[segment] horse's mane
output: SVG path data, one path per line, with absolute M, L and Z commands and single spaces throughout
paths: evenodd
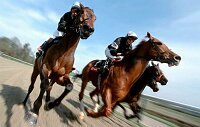
M 93 12 L 94 13 L 93 9 L 92 9 L 88 7 L 84 7 L 84 8 L 89 10 Z
M 136 57 L 136 55 L 138 51 L 147 41 L 144 39 L 137 45 L 136 46 L 133 50 L 130 51 L 124 56 L 123 61 L 130 60 L 130 58 L 135 57 Z

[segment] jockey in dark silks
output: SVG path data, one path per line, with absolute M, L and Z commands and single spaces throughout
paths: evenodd
M 129 52 L 131 49 L 132 51 L 132 43 L 139 38 L 137 36 L 135 32 L 130 31 L 130 33 L 129 31 L 125 37 L 118 37 L 114 42 L 109 45 L 108 46 L 105 51 L 105 54 L 107 58 L 107 63 L 114 62 L 118 62 L 122 60 L 123 56 Z M 93 66 L 95 67 L 91 69 L 95 71 L 99 68 L 94 68 L 96 67 L 100 67 L 97 65 L 99 65 L 103 63 L 100 63 L 104 61 L 100 61 L 98 62 Z
M 50 42 L 51 43 L 53 39 L 59 38 L 63 36 L 65 32 L 66 33 L 68 32 L 66 31 L 73 30 L 77 32 L 75 26 L 75 20 L 77 16 L 80 16 L 82 6 L 84 6 L 81 3 L 77 2 L 75 2 L 73 6 L 72 6 L 70 11 L 64 14 L 61 18 L 58 24 L 58 27 L 53 36 L 53 38 L 50 38 L 46 41 L 40 46 L 38 48 L 38 53 L 37 51 L 36 56 L 39 56 L 43 54 L 45 50 L 46 51 L 50 46 Z

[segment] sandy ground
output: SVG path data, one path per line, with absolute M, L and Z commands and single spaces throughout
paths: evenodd
M 21 104 L 21 103 L 26 95 L 30 82 L 30 78 L 32 71 L 32 67 L 30 66 L 19 63 L 0 57 L 0 114 L 0 127 L 23 127 L 30 126 L 25 120 L 27 112 L 32 108 L 33 103 L 37 97 L 39 93 L 39 86 L 40 82 L 39 77 L 35 84 L 35 88 L 31 94 L 25 109 Z M 43 107 L 44 107 L 44 99 L 43 104 L 40 109 L 40 113 L 38 118 L 37 127 L 80 127 L 78 126 L 85 127 L 120 127 L 140 126 L 135 122 L 137 120 L 129 121 L 115 113 L 108 118 L 104 117 L 97 118 L 99 119 L 91 118 L 86 116 L 83 121 L 79 120 L 79 110 L 78 91 L 74 90 L 67 95 L 59 106 L 49 111 L 45 111 Z M 64 88 L 56 84 L 55 84 L 52 90 L 51 95 L 51 100 L 53 100 L 59 96 L 63 92 Z M 85 103 L 88 107 L 92 107 L 92 103 L 89 98 L 84 99 Z M 76 84 L 73 85 L 76 87 Z

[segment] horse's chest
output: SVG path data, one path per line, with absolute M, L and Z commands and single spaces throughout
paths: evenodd
M 70 70 L 71 64 L 64 62 L 59 62 L 61 63 L 57 62 L 55 66 L 53 68 L 53 73 L 57 74 L 58 76 L 62 76 L 66 74 L 66 73 L 70 73 Z
M 63 66 L 62 68 L 58 69 L 57 74 L 61 76 L 66 74 L 66 70 Z

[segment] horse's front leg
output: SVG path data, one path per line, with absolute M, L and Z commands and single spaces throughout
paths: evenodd
M 49 86 L 46 92 L 46 97 L 45 101 L 47 104 L 50 100 L 50 93 L 54 83 L 55 83 L 55 82 L 51 80 L 49 84 Z
M 49 86 L 46 92 L 46 96 L 44 108 L 45 110 L 49 110 L 47 104 L 48 106 L 48 104 L 50 100 L 50 93 L 52 89 L 53 85 L 55 82 L 56 81 L 51 80 L 49 84 Z
M 56 106 L 58 106 L 67 94 L 72 91 L 73 87 L 73 84 L 70 80 L 68 76 L 67 78 L 65 78 L 64 84 L 65 88 L 64 92 L 55 100 L 54 101 L 47 104 L 47 106 L 48 110 L 49 110 L 55 107 Z
M 25 106 L 30 94 L 33 90 L 34 89 L 34 85 L 38 75 L 39 75 L 38 65 L 36 59 L 35 62 L 34 67 L 31 77 L 31 83 L 28 89 L 28 92 L 23 102 L 24 107 Z
M 40 74 L 41 81 L 40 88 L 40 92 L 38 97 L 35 101 L 33 105 L 33 107 L 32 111 L 27 114 L 26 117 L 27 121 L 32 125 L 35 125 L 37 123 L 37 119 L 39 114 L 39 110 L 42 104 L 42 99 L 45 92 L 48 88 L 49 82 L 49 78 L 48 80 L 47 74 L 46 76 L 43 72 L 42 74 Z
M 112 98 L 112 94 L 110 89 L 108 89 L 104 91 L 106 92 L 102 94 L 102 99 L 104 104 L 96 114 L 94 111 L 93 111 L 86 108 L 85 110 L 86 110 L 87 115 L 95 118 L 102 116 L 106 116 L 107 117 L 111 115 L 112 113 L 112 107 L 116 104 L 115 100 L 113 104 L 112 100 L 113 102 Z

